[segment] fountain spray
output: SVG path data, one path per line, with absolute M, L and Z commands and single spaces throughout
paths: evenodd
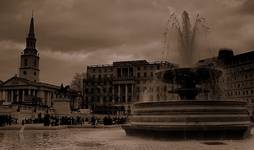
M 196 15 L 193 23 L 192 23 L 190 18 L 188 12 L 184 11 L 179 19 L 178 15 L 174 12 L 169 15 L 169 20 L 168 18 L 166 29 L 163 35 L 164 35 L 164 48 L 166 51 L 173 50 L 177 50 L 179 53 L 179 64 L 184 67 L 189 67 L 193 65 L 194 63 L 194 58 L 196 54 L 197 56 L 197 52 L 203 43 L 199 40 L 200 38 L 203 34 L 207 34 L 209 30 L 209 28 L 206 22 L 206 19 L 202 17 L 198 14 Z

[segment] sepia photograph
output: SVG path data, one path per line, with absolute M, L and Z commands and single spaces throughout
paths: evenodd
M 0 0 L 0 150 L 254 150 L 254 79 L 254 0 L 35 0 Z

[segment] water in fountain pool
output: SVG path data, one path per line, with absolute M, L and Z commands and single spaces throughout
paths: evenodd
M 45 130 L 39 131 L 34 130 L 29 131 L 24 130 L 24 138 L 20 138 L 18 131 L 0 131 L 0 150 L 32 150 L 36 149 L 61 150 L 94 150 L 92 149 L 101 150 L 141 150 L 155 150 L 159 149 L 162 150 L 167 149 L 174 150 L 178 149 L 185 150 L 193 149 L 198 150 L 207 150 L 213 149 L 226 150 L 230 149 L 239 150 L 249 150 L 253 149 L 254 143 L 254 137 L 249 138 L 244 140 L 226 141 L 199 141 L 195 140 L 183 141 L 164 141 L 148 139 L 144 139 L 136 137 L 126 136 L 124 131 L 120 128 L 114 128 L 110 129 L 75 129 L 49 130 Z M 208 142 L 209 143 L 224 143 L 222 144 L 203 144 Z

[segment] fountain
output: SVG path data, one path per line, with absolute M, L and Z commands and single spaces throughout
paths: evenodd
M 203 49 L 201 50 L 207 49 L 202 45 L 208 45 L 206 40 L 206 36 L 209 31 L 209 28 L 207 24 L 206 19 L 197 14 L 192 25 L 188 12 L 184 11 L 181 16 L 181 18 L 178 18 L 176 13 L 174 12 L 169 14 L 169 19 L 168 19 L 165 31 L 163 35 L 164 40 L 163 44 L 166 51 L 174 50 L 178 50 L 179 56 L 179 64 L 182 66 L 189 66 L 193 64 L 194 62 L 194 58 L 197 51 L 198 50 Z
M 139 136 L 183 139 L 235 139 L 244 138 L 250 136 L 251 123 L 249 114 L 247 108 L 247 103 L 243 101 L 235 101 L 216 99 L 209 100 L 195 99 L 201 93 L 210 91 L 203 85 L 211 84 L 215 84 L 213 78 L 217 79 L 221 76 L 222 72 L 214 68 L 204 67 L 184 67 L 182 68 L 177 68 L 160 72 L 160 73 L 164 74 L 163 81 L 172 84 L 176 84 L 175 88 L 170 92 L 178 94 L 181 100 L 173 100 L 153 102 L 139 102 L 134 104 L 133 107 L 132 113 L 129 118 L 129 123 L 122 126 L 122 127 L 128 135 L 135 135 Z M 183 17 L 188 18 L 188 14 L 184 11 Z M 188 24 L 189 19 L 182 19 L 185 20 L 184 24 Z M 191 50 L 186 47 L 185 50 Z

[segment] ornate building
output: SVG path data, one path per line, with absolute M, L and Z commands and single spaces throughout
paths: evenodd
M 88 107 L 90 107 L 95 113 L 110 114 L 125 114 L 129 112 L 132 103 L 139 101 L 165 100 L 170 97 L 172 99 L 177 99 L 178 97 L 173 94 L 167 92 L 172 89 L 172 85 L 165 84 L 161 80 L 162 76 L 159 72 L 163 70 L 170 69 L 177 66 L 168 62 L 158 62 L 150 63 L 145 60 L 138 60 L 136 61 L 125 61 L 115 62 L 111 65 L 96 65 L 87 67 L 87 77 L 84 81 L 84 88 L 85 98 L 88 103 Z

